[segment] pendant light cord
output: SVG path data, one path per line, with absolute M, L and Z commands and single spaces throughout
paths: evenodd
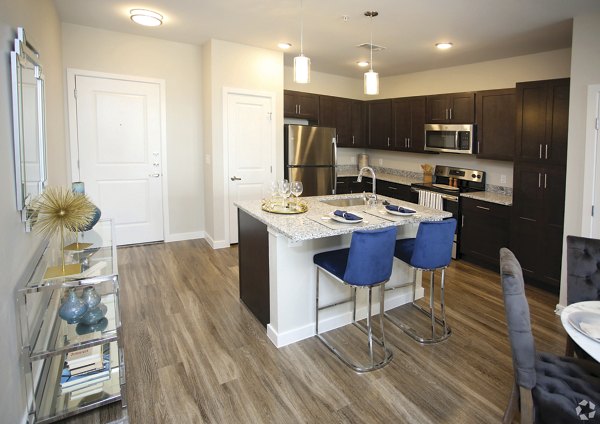
M 373 44 L 372 39 L 373 41 L 372 32 L 372 25 L 373 13 L 371 10 L 370 19 L 370 70 L 373 71 Z
M 301 0 L 301 50 L 300 55 L 303 56 L 303 0 Z

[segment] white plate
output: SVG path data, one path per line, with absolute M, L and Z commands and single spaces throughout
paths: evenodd
M 385 207 L 385 211 L 390 214 L 400 216 L 409 216 L 417 214 L 415 213 L 417 212 L 413 210 L 413 212 L 403 212 L 393 211 L 386 208 Z M 408 209 L 410 208 L 406 208 L 404 209 Z
M 567 319 L 570 324 L 578 331 L 596 341 L 600 340 L 600 337 L 595 337 L 582 329 L 581 327 L 581 323 L 585 323 L 600 328 L 600 312 L 584 311 L 573 311 L 568 315 Z M 600 335 L 600 329 L 597 334 Z
M 362 222 L 364 218 L 359 214 L 354 212 L 352 212 L 352 213 L 357 216 L 361 218 L 360 219 L 354 220 L 348 220 L 342 217 L 335 215 L 332 211 L 329 215 L 330 218 L 338 222 L 350 224 L 354 224 Z

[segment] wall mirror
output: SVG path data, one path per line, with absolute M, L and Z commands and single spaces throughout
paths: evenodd
M 30 204 L 33 198 L 42 193 L 47 181 L 45 115 L 44 79 L 38 51 L 26 40 L 24 28 L 18 28 L 14 49 L 11 54 L 12 94 L 13 99 L 14 155 L 16 179 L 16 201 L 17 209 L 21 212 L 23 222 L 28 223 L 31 213 Z

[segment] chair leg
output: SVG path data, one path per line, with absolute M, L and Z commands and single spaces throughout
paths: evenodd
M 372 287 L 368 287 L 368 305 L 367 320 L 368 342 L 369 354 L 371 366 L 372 367 L 374 366 L 373 345 L 372 322 L 371 323 L 372 303 Z
M 503 416 L 502 420 L 502 424 L 511 424 L 518 410 L 519 404 L 519 389 L 515 381 L 513 385 L 510 396 L 509 401 Z
M 445 316 L 445 301 L 444 297 L 445 293 L 445 270 L 442 268 L 441 283 L 441 292 L 440 296 L 441 308 L 441 318 L 435 317 L 434 302 L 434 289 L 435 285 L 434 278 L 434 271 L 431 271 L 430 284 L 430 291 L 429 308 L 426 309 L 419 305 L 413 300 L 412 305 L 431 319 L 431 338 L 426 338 L 419 335 L 412 328 L 400 323 L 394 318 L 386 314 L 386 316 L 412 338 L 422 344 L 431 344 L 440 342 L 445 340 L 451 335 L 452 331 L 450 327 L 447 324 Z M 436 333 L 436 324 L 442 326 L 442 333 L 438 336 Z

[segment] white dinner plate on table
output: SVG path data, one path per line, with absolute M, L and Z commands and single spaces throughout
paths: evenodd
M 330 218 L 338 222 L 343 223 L 350 224 L 354 224 L 362 222 L 364 218 L 359 214 L 357 213 L 352 212 L 352 213 L 360 218 L 361 219 L 349 220 L 339 216 L 335 215 L 332 211 L 329 215 Z
M 600 312 L 592 311 L 572 311 L 567 317 L 568 322 L 578 331 L 590 338 L 597 341 L 600 341 Z M 589 330 L 591 326 L 592 330 Z
M 385 211 L 390 214 L 398 216 L 411 216 L 416 214 L 416 210 L 413 210 L 409 208 L 405 208 L 403 209 L 408 209 L 412 211 L 413 212 L 402 212 L 390 210 L 386 208 L 385 207 Z

